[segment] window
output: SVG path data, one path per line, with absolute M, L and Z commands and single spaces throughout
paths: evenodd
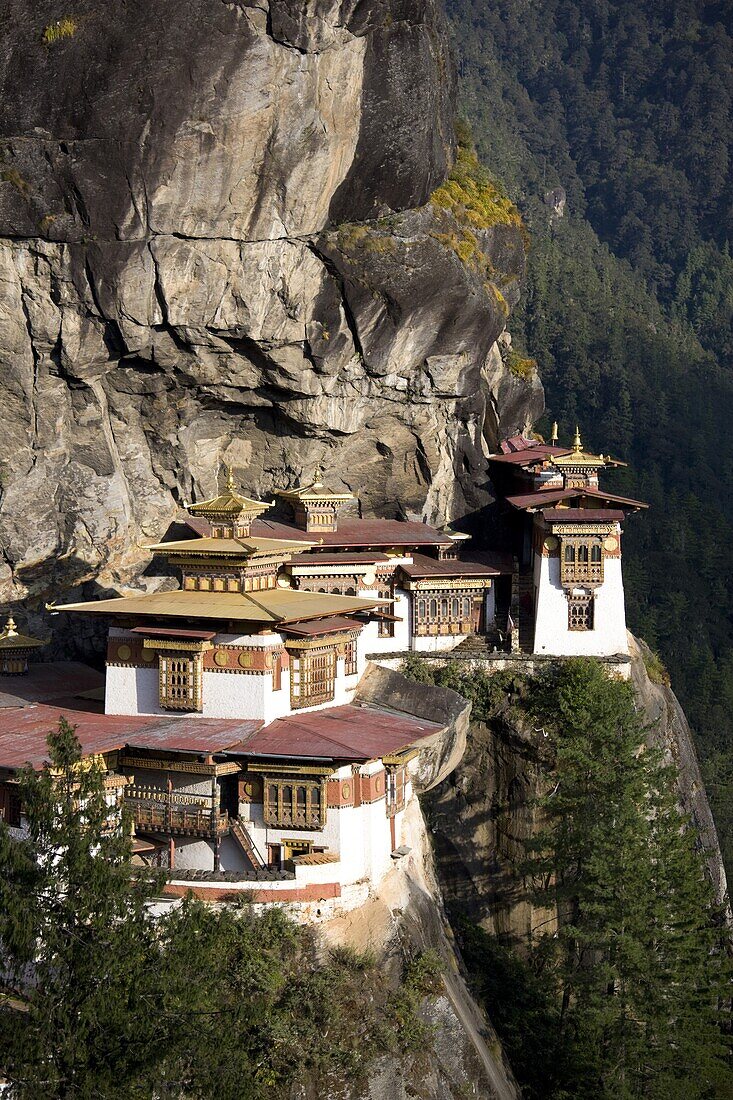
M 300 779 L 284 781 L 273 779 L 266 779 L 264 789 L 264 820 L 267 825 L 294 828 L 321 829 L 325 823 L 325 801 L 322 795 L 321 781 Z
M 419 635 L 440 635 L 471 634 L 475 632 L 473 609 L 474 597 L 462 594 L 450 595 L 431 593 L 421 595 L 414 600 L 414 634 Z
M 202 707 L 202 697 L 201 654 L 174 656 L 161 654 L 159 660 L 159 696 L 161 708 L 188 711 L 200 711 Z
M 357 646 L 356 639 L 349 639 L 345 645 L 345 676 L 355 675 L 358 671 L 357 656 Z
M 15 828 L 19 828 L 21 824 L 21 805 L 17 787 L 8 783 L 0 784 L 0 821 L 3 821 L 8 827 Z
M 395 626 L 394 622 L 389 620 L 378 619 L 378 637 L 383 638 L 394 637 L 395 633 Z M 380 586 L 377 591 L 378 598 L 381 600 L 392 600 L 394 597 L 393 589 L 388 586 Z
M 291 705 L 295 709 L 319 704 L 333 699 L 336 674 L 336 649 L 332 647 L 324 650 L 311 650 L 293 655 L 291 662 Z
M 385 797 L 386 807 L 386 813 L 388 817 L 394 816 L 405 808 L 405 777 L 403 768 L 398 769 L 388 768 L 386 772 Z
M 573 631 L 585 631 L 592 630 L 594 626 L 594 600 L 592 594 L 585 594 L 580 596 L 572 595 L 568 597 L 568 630 Z
M 564 540 L 561 562 L 561 581 L 563 585 L 570 586 L 577 584 L 599 584 L 603 583 L 604 566 L 603 553 L 601 538 L 597 537 L 572 538 Z

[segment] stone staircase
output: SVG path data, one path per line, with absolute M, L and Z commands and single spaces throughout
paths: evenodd
M 230 834 L 240 847 L 256 872 L 263 869 L 267 866 L 263 858 L 257 849 L 250 835 L 245 823 L 239 817 L 231 819 L 230 830 Z

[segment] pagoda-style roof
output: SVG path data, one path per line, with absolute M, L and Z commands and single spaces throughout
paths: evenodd
M 534 512 L 559 503 L 569 501 L 586 500 L 590 501 L 590 509 L 601 507 L 603 503 L 620 505 L 623 509 L 633 511 L 648 508 L 648 504 L 601 490 L 589 487 L 575 489 L 537 490 L 531 493 L 507 497 L 507 502 L 515 508 L 522 511 Z M 567 511 L 580 511 L 578 507 L 572 508 L 568 505 Z
M 597 455 L 584 450 L 578 425 L 576 428 L 572 449 L 568 453 L 551 456 L 551 464 L 561 470 L 568 467 L 580 467 L 592 469 L 599 469 L 611 466 L 611 467 L 626 466 L 626 463 L 601 454 Z
M 357 499 L 350 493 L 336 493 L 326 487 L 321 480 L 321 472 L 317 471 L 313 481 L 307 484 L 290 489 L 283 489 L 275 490 L 277 496 L 291 503 L 328 504 L 341 504 Z
M 150 551 L 178 556 L 206 556 L 217 555 L 241 557 L 249 557 L 257 555 L 281 555 L 285 557 L 289 554 L 299 554 L 309 549 L 315 544 L 313 540 L 290 540 L 263 538 L 215 538 L 206 535 L 203 537 L 158 543 L 144 547 Z
M 513 565 L 511 555 L 498 555 L 494 558 L 488 553 L 483 554 L 477 553 L 475 557 L 469 560 L 459 559 L 448 559 L 440 560 L 421 554 L 414 554 L 412 564 L 405 564 L 400 566 L 401 571 L 407 576 L 413 579 L 442 578 L 465 578 L 468 582 L 473 578 L 495 577 L 512 572 Z
M 15 622 L 12 617 L 9 617 L 4 629 L 0 634 L 0 650 L 30 649 L 42 647 L 48 643 L 46 641 L 37 639 L 29 635 L 21 634 L 17 631 Z
M 178 618 L 189 620 L 226 620 L 271 625 L 371 610 L 385 602 L 328 594 L 306 592 L 294 589 L 272 589 L 249 593 L 208 592 L 179 590 L 149 593 L 52 607 L 53 611 L 76 611 L 95 614 L 132 617 Z
M 269 508 L 271 504 L 249 498 L 238 492 L 230 468 L 224 491 L 213 498 L 188 506 L 188 511 L 191 515 L 204 517 L 215 516 L 225 516 L 234 517 L 245 512 L 251 516 L 259 515 Z

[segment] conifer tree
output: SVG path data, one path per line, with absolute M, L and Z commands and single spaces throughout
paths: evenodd
M 729 996 L 728 931 L 713 903 L 694 827 L 678 813 L 672 773 L 644 745 L 644 728 L 636 712 L 631 686 L 610 680 L 598 662 L 583 659 L 565 662 L 535 684 L 532 691 L 534 710 L 553 737 L 557 756 L 555 784 L 544 800 L 545 824 L 528 865 L 539 902 L 558 913 L 557 929 L 540 931 L 534 951 L 544 956 L 557 988 L 561 1045 L 572 1050 L 575 1075 L 569 1094 L 579 1097 L 648 1098 L 661 1099 L 729 1096 L 733 1090 L 723 1008 Z
M 133 1097 L 179 1100 L 284 1100 L 293 1082 L 307 1075 L 318 1095 L 364 1074 L 377 1054 L 424 1051 L 430 1034 L 416 1013 L 424 996 L 434 991 L 433 964 L 427 956 L 406 967 L 404 981 L 393 988 L 371 956 L 345 950 L 325 962 L 313 936 L 275 909 L 258 916 L 249 906 L 216 908 L 189 898 L 165 908 L 150 906 L 159 886 L 153 873 L 132 868 L 129 830 L 111 810 L 103 769 L 92 759 L 84 758 L 73 729 L 64 720 L 48 740 L 50 766 L 21 773 L 19 790 L 28 833 L 21 841 L 0 821 L 0 1080 L 7 1082 L 2 1100 L 126 1100 Z

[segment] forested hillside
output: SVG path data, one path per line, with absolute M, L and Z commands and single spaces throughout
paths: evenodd
M 566 439 L 578 418 L 586 445 L 617 454 L 631 463 L 615 485 L 650 502 L 650 512 L 627 523 L 626 568 L 630 626 L 660 652 L 696 732 L 727 863 L 733 861 L 733 542 L 729 500 L 733 486 L 733 261 L 728 250 L 733 227 L 733 178 L 729 170 L 733 84 L 733 4 L 695 2 L 671 5 L 546 0 L 534 6 L 517 0 L 448 0 L 459 60 L 462 102 L 484 162 L 522 209 L 533 239 L 524 299 L 511 327 L 524 350 L 537 359 L 547 395 L 548 419 L 556 418 Z

